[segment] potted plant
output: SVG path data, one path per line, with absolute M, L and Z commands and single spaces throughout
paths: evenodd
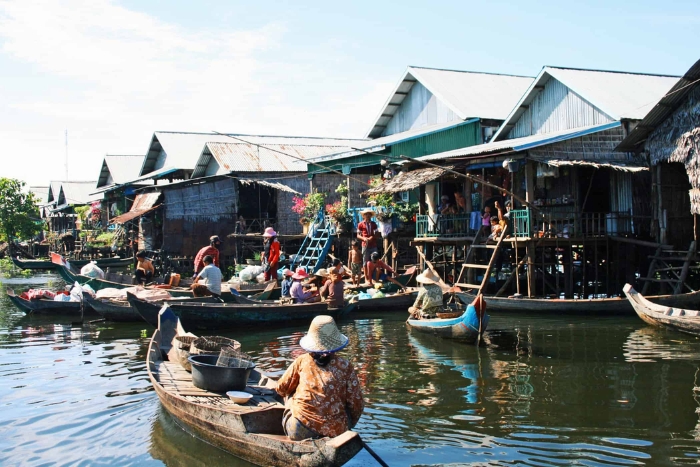
M 395 216 L 395 210 L 396 204 L 393 193 L 377 193 L 369 196 L 368 199 L 368 204 L 375 207 L 376 212 L 375 217 L 378 223 L 378 227 L 383 237 L 386 236 L 393 231 L 392 222 Z M 382 184 L 382 180 L 381 177 L 374 177 L 369 180 L 370 189 L 376 187 Z
M 246 263 L 250 265 L 261 265 L 262 263 L 261 259 L 263 255 L 259 252 L 255 252 L 257 253 L 254 253 L 254 259 L 246 259 Z
M 325 197 L 325 193 L 320 193 L 315 191 L 310 193 L 309 193 L 303 197 L 293 197 L 293 202 L 292 211 L 296 213 L 300 216 L 300 223 L 308 230 L 308 225 L 314 221 L 319 212 L 323 208 Z

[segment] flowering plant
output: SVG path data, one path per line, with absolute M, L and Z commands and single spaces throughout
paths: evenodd
M 396 205 L 393 193 L 377 193 L 369 196 L 368 201 L 369 205 L 377 207 L 376 214 L 377 221 L 386 222 L 392 218 L 394 209 Z M 370 188 L 374 188 L 382 184 L 383 181 L 381 177 L 374 177 L 369 180 Z
M 341 200 L 337 201 L 332 204 L 326 204 L 326 213 L 338 223 L 348 223 L 352 220 L 349 214 L 347 206 L 347 198 L 342 196 Z
M 322 207 L 325 199 L 325 193 L 313 192 L 307 194 L 302 198 L 295 196 L 293 198 L 293 202 L 292 211 L 300 215 L 300 220 L 303 224 L 315 218 Z

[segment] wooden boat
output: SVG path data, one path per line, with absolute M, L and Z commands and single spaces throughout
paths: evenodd
M 251 373 L 246 391 L 254 395 L 251 401 L 243 405 L 235 404 L 224 394 L 207 391 L 194 387 L 190 374 L 176 362 L 166 360 L 174 336 L 185 333 L 172 310 L 165 306 L 159 316 L 157 328 L 150 342 L 146 360 L 149 377 L 163 407 L 176 418 L 181 426 L 203 440 L 234 455 L 260 466 L 302 467 L 342 466 L 362 449 L 362 441 L 356 432 L 348 431 L 337 437 L 302 441 L 292 441 L 284 435 L 282 428 L 283 405 L 280 398 L 274 393 L 274 382 L 270 378 L 254 369 Z
M 279 323 L 285 324 L 295 320 L 309 320 L 318 315 L 325 314 L 340 318 L 354 309 L 354 304 L 350 304 L 342 308 L 329 308 L 326 303 L 292 304 L 264 303 L 245 304 L 227 303 L 200 303 L 177 301 L 172 301 L 167 305 L 187 328 L 198 329 L 217 329 L 237 327 L 242 325 Z M 142 300 L 127 291 L 128 301 L 139 313 L 145 321 L 152 325 L 157 326 L 160 304 Z
M 102 258 L 94 260 L 71 260 L 70 262 L 71 266 L 78 269 L 81 268 L 90 262 L 95 261 L 98 267 L 102 269 L 110 267 L 113 268 L 120 268 L 127 267 L 133 263 L 133 258 L 126 258 L 114 257 L 112 258 Z M 22 269 L 39 270 L 48 270 L 55 269 L 57 265 L 52 259 L 33 259 L 27 260 L 16 257 L 13 256 L 11 259 L 16 266 Z M 57 255 L 56 253 L 52 253 L 52 255 Z
M 641 319 L 650 325 L 665 327 L 690 334 L 700 336 L 700 311 L 672 307 L 651 302 L 635 290 L 630 284 L 625 284 L 623 290 L 630 304 Z
M 355 311 L 360 312 L 374 311 L 374 312 L 397 311 L 405 312 L 415 301 L 418 292 L 417 289 L 409 289 L 405 292 L 398 292 L 392 295 L 379 298 L 374 298 L 357 301 Z
M 86 294 L 84 299 L 89 306 L 106 320 L 118 322 L 142 322 L 145 320 L 134 307 L 127 300 L 93 298 Z M 184 303 L 194 301 L 202 303 L 220 303 L 219 300 L 213 297 L 179 297 L 172 300 Z M 153 302 L 161 306 L 169 301 L 167 300 Z
M 436 335 L 445 338 L 460 340 L 469 343 L 474 343 L 486 329 L 489 319 L 489 315 L 484 315 L 481 325 L 479 327 L 479 318 L 477 314 L 476 309 L 473 305 L 469 305 L 459 317 L 443 319 L 439 318 L 429 319 L 415 319 L 409 318 L 406 323 L 412 331 L 427 333 Z
M 541 313 L 603 314 L 630 314 L 634 311 L 629 301 L 621 297 L 593 299 L 546 299 L 514 298 L 485 296 L 484 299 L 489 309 L 493 311 L 506 312 L 520 312 L 529 311 Z M 700 291 L 674 295 L 659 295 L 646 297 L 647 299 L 655 303 L 673 307 L 686 308 L 700 308 Z M 464 304 L 471 303 L 476 296 L 464 292 L 460 292 L 456 294 Z
M 92 313 L 95 311 L 85 302 L 81 311 L 81 302 L 68 302 L 56 301 L 48 299 L 43 299 L 27 300 L 15 294 L 14 290 L 8 288 L 6 292 L 9 299 L 17 308 L 26 313 L 45 314 L 62 314 L 79 315 L 82 313 Z

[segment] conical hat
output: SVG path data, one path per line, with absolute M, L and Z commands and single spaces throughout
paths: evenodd
M 325 315 L 321 315 L 314 318 L 310 326 L 308 333 L 299 341 L 299 345 L 305 350 L 312 352 L 333 352 L 338 351 L 345 347 L 348 343 L 348 337 L 339 332 L 333 317 Z
M 423 284 L 435 284 L 439 283 L 440 279 L 432 270 L 427 269 L 416 277 L 416 281 Z

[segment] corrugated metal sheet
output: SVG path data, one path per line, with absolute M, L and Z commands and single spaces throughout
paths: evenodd
M 245 172 L 307 172 L 307 164 L 297 159 L 306 159 L 332 152 L 337 152 L 349 149 L 348 146 L 338 146 L 271 144 L 260 145 L 230 142 L 223 143 L 217 142 L 208 142 L 192 175 L 193 178 L 221 174 Z
M 393 157 L 404 156 L 413 158 L 469 146 L 473 146 L 482 142 L 481 129 L 479 122 L 478 121 L 463 125 L 465 124 L 436 133 L 432 133 L 419 138 L 412 139 L 392 145 L 389 154 Z
M 405 98 L 391 119 L 388 121 L 386 129 L 382 133 L 384 136 L 393 135 L 407 131 L 431 125 L 460 122 L 463 121 L 451 108 L 425 88 L 419 81 L 413 85 Z
M 129 212 L 120 215 L 115 217 L 110 220 L 110 224 L 122 224 L 141 216 L 149 212 L 158 207 L 156 204 L 161 196 L 161 192 L 152 192 L 154 193 L 140 194 L 136 196 Z
M 59 197 L 61 188 L 61 183 L 63 182 L 57 181 L 51 181 L 49 187 L 47 202 L 50 203 L 56 203 Z
M 167 166 L 188 170 L 194 170 L 202 154 L 206 143 L 211 142 L 226 143 L 237 142 L 228 136 L 211 133 L 155 132 L 151 140 L 148 152 L 144 160 L 140 173 L 142 175 Z M 351 146 L 362 140 L 303 137 L 291 137 L 244 135 L 233 135 L 251 143 L 271 145 L 328 146 L 338 147 L 345 146 Z
M 623 152 L 632 152 L 641 149 L 640 145 L 646 140 L 650 133 L 670 116 L 681 106 L 688 94 L 700 85 L 700 82 L 696 83 L 700 78 L 700 61 L 698 59 L 684 75 L 654 107 L 649 112 L 644 118 L 630 133 L 622 142 L 616 150 Z
M 46 205 L 48 201 L 49 189 L 51 188 L 48 186 L 29 186 L 28 191 L 34 195 L 37 201 L 38 205 Z
M 547 88 L 547 83 L 553 78 L 570 90 L 565 94 L 551 85 L 550 95 L 539 106 L 541 112 L 552 112 L 557 111 L 559 120 L 556 127 L 561 129 L 572 128 L 586 121 L 591 122 L 594 115 L 578 116 L 575 111 L 591 112 L 588 108 L 568 94 L 574 93 L 579 99 L 595 107 L 597 111 L 615 121 L 623 119 L 641 119 L 654 104 L 677 82 L 678 77 L 657 75 L 551 67 L 545 66 L 494 135 L 491 141 L 498 141 L 510 137 L 511 130 L 518 125 L 518 120 L 529 111 L 530 107 L 536 100 L 539 94 Z M 534 123 L 546 121 L 549 115 L 542 114 L 527 118 Z M 568 99 L 565 103 L 566 112 L 557 106 L 557 96 Z M 524 121 L 517 132 L 518 137 L 527 133 L 527 122 Z
M 470 118 L 483 118 L 503 120 L 532 81 L 532 77 L 413 67 L 408 67 L 401 79 L 368 132 L 366 137 L 373 138 L 416 127 L 411 123 L 411 115 L 415 115 L 429 123 L 433 121 L 437 123 L 449 121 L 450 115 L 447 110 L 451 110 L 455 116 L 462 120 Z M 418 81 L 425 90 L 412 95 L 410 91 Z M 399 112 L 408 96 L 416 102 L 410 102 Z M 391 120 L 397 113 L 401 114 L 398 121 L 392 124 Z M 434 95 L 436 102 L 432 101 Z M 435 112 L 434 116 L 429 112 Z
M 96 181 L 62 181 L 61 184 L 61 193 L 58 200 L 59 204 L 77 205 L 86 204 L 92 201 L 98 200 L 102 197 L 93 195 L 91 193 L 94 189 Z
M 145 156 L 141 155 L 106 155 L 103 160 L 100 172 L 96 186 L 98 188 L 104 187 L 115 184 L 121 184 L 138 177 L 144 160 Z
M 605 114 L 575 93 L 559 81 L 555 79 L 549 79 L 545 85 L 543 90 L 536 95 L 517 121 L 508 136 L 509 139 L 564 130 L 608 123 L 614 121 L 611 117 Z
M 619 127 L 621 125 L 618 121 L 610 123 L 583 128 L 572 129 L 546 134 L 542 134 L 478 145 L 445 152 L 432 154 L 415 159 L 424 161 L 447 159 L 458 157 L 465 157 L 498 153 L 504 154 L 521 151 L 584 136 L 586 135 Z

